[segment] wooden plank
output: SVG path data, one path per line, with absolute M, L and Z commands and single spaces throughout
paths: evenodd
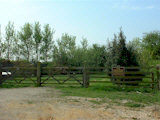
M 149 83 L 152 84 L 156 84 L 156 82 L 147 82 L 135 81 L 113 81 L 113 83 L 122 84 L 120 83 L 124 84 L 122 83 L 127 83 L 131 84 L 134 83 L 132 84 L 136 83 L 140 83 L 144 84 L 147 83 L 145 84 Z
M 112 78 L 109 76 L 90 76 L 90 78 Z
M 82 67 L 43 67 L 42 69 L 48 70 L 46 69 L 50 70 L 49 69 L 53 70 L 51 69 L 57 69 L 55 70 L 60 69 L 64 69 L 68 70 L 69 69 L 82 70 L 84 68 Z
M 37 62 L 37 86 L 41 86 L 41 63 L 39 62 Z
M 89 71 L 90 74 L 108 74 L 112 72 L 100 71 Z
M 33 84 L 34 86 L 34 83 L 32 82 L 22 82 L 22 83 L 10 82 L 6 81 L 8 82 L 4 82 L 4 84 Z
M 124 85 L 126 86 L 121 86 L 119 87 L 128 88 L 141 88 L 141 87 L 146 88 L 150 88 L 153 89 L 149 86 L 145 86 L 141 85 L 135 86 L 129 85 L 131 86 Z
M 46 80 L 48 81 L 55 81 L 55 80 L 51 78 L 51 79 Z M 62 82 L 65 80 L 63 79 L 57 79 Z M 76 81 L 78 80 L 74 80 L 70 79 L 72 80 L 66 80 L 69 81 Z M 47 79 L 41 79 L 42 81 Z M 83 81 L 81 78 L 79 81 Z
M 154 73 L 152 73 L 152 82 L 154 83 Z M 152 89 L 154 89 L 154 86 L 155 84 L 152 84 Z
M 52 83 L 51 82 L 49 83 L 42 83 L 45 84 L 56 84 L 63 85 L 68 84 L 66 85 L 71 84 L 72 85 L 73 84 L 77 84 L 81 85 L 77 82 L 78 83 L 54 83 L 56 82 Z
M 93 82 L 97 83 L 100 82 L 104 83 L 102 82 L 107 83 L 118 83 L 116 84 L 125 83 L 139 83 L 146 84 L 144 83 L 148 84 L 146 83 L 155 84 L 157 83 L 155 82 L 150 82 L 136 81 L 99 81 L 97 80 L 93 81 L 93 80 L 89 82 L 93 83 L 91 82 L 95 83 Z
M 124 67 L 127 69 L 148 69 L 157 68 L 154 66 L 148 66 L 144 67 Z
M 111 78 L 120 79 L 138 79 L 147 78 L 151 78 L 153 77 L 143 76 L 115 76 Z
M 98 81 L 90 81 L 90 83 L 113 83 L 110 81 L 100 81 L 96 80 Z
M 157 84 L 158 82 L 157 86 L 160 91 L 160 74 L 159 69 L 160 71 L 160 65 L 157 65 L 157 71 L 156 69 L 157 73 L 156 71 L 157 77 Z
M 89 77 L 88 72 L 85 66 L 84 65 L 83 72 L 83 87 L 88 88 L 89 86 Z
M 13 70 L 36 70 L 36 67 L 2 67 L 2 69 Z
M 0 63 L 0 84 L 2 84 L 2 68 Z

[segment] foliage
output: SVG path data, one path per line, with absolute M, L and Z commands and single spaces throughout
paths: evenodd
M 70 36 L 67 34 L 63 34 L 60 40 L 59 38 L 57 42 L 58 46 L 59 47 L 55 46 L 54 51 L 53 53 L 55 58 L 54 58 L 56 61 L 55 60 L 56 64 L 56 65 L 67 66 L 69 66 L 73 64 L 74 58 L 73 54 L 76 48 L 76 42 L 75 44 L 76 37 L 74 36 Z
M 1 26 L 0 27 L 0 58 L 1 60 L 4 54 L 3 53 L 5 52 L 6 48 L 5 44 L 3 43 L 2 39 Z
M 144 44 L 142 40 L 139 38 L 134 38 L 133 40 L 129 42 L 129 45 L 133 47 L 131 48 L 133 48 L 135 53 L 136 53 L 139 64 L 139 65 L 144 66 L 148 65 L 149 66 L 150 65 L 150 61 L 152 61 L 153 60 L 151 54 L 151 52 L 147 49 L 145 48 L 143 44 Z
M 11 60 L 12 52 L 13 48 L 13 44 L 15 35 L 14 24 L 10 22 L 9 22 L 7 26 L 6 25 L 5 33 L 6 31 L 5 36 L 5 43 L 4 43 L 6 47 L 6 58 L 9 60 Z
M 153 58 L 157 58 L 155 59 L 159 58 L 160 54 L 160 32 L 158 31 L 152 31 L 154 32 L 147 33 L 144 35 L 143 40 L 143 44 L 146 49 L 149 50 Z
M 41 27 L 39 22 L 36 22 L 34 25 L 34 29 L 33 36 L 34 46 L 36 57 L 36 61 L 39 61 L 40 51 L 40 45 L 42 41 L 42 36 Z
M 24 58 L 28 61 L 30 61 L 31 54 L 33 54 L 32 50 L 33 48 L 33 42 L 32 37 L 33 33 L 32 26 L 30 23 L 26 23 L 21 29 L 21 31 L 19 33 L 19 37 L 21 44 L 21 53 Z
M 110 70 L 111 68 L 111 67 L 119 65 L 122 66 L 138 66 L 138 61 L 136 53 L 134 49 L 134 46 L 130 45 L 131 44 L 126 45 L 126 38 L 122 30 L 120 28 L 120 31 L 118 35 L 118 37 L 115 33 L 113 41 L 108 43 L 107 56 L 107 58 L 106 67 L 107 65 Z
M 66 33 L 62 35 L 60 39 L 54 41 L 54 30 L 47 24 L 43 26 L 38 22 L 33 24 L 29 23 L 25 23 L 17 33 L 14 27 L 14 23 L 9 22 L 6 28 L 4 39 L 0 31 L 0 55 L 1 59 L 15 60 L 20 61 L 25 60 L 29 62 L 36 63 L 38 60 L 47 64 L 48 62 L 50 66 L 82 66 L 99 67 L 103 67 L 105 66 L 110 69 L 113 66 L 119 65 L 122 66 L 130 66 L 149 65 L 151 61 L 159 58 L 160 54 L 159 50 L 160 42 L 160 32 L 156 31 L 145 34 L 142 39 L 138 38 L 133 39 L 131 42 L 127 43 L 126 38 L 121 28 L 120 31 L 117 35 L 115 33 L 112 42 L 108 42 L 108 46 L 104 45 L 93 44 L 93 45 L 88 44 L 87 38 L 82 38 L 81 44 L 79 45 L 76 44 L 76 36 L 73 36 Z
M 52 53 L 51 53 L 53 49 L 54 45 L 53 40 L 53 36 L 54 32 L 49 25 L 50 24 L 46 24 L 44 27 L 44 29 L 42 33 L 42 39 L 41 54 L 41 59 L 45 61 L 45 62 L 49 62 L 47 61 L 50 60 L 52 56 Z
M 88 60 L 88 65 L 91 66 L 95 67 L 99 66 L 100 67 L 104 67 L 106 62 L 106 50 L 105 46 L 101 46 L 97 44 L 93 44 L 93 45 L 89 52 L 91 53 L 89 53 L 90 57 L 89 59 L 88 57 L 89 62 Z

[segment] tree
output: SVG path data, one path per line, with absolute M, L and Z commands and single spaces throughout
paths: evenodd
M 135 38 L 131 41 L 130 41 L 128 45 L 133 47 L 132 48 L 132 50 L 133 48 L 136 55 L 138 60 L 137 60 L 141 66 L 144 66 L 149 65 L 150 61 L 152 61 L 151 51 L 149 50 L 145 47 L 143 42 L 142 39 L 138 38 Z
M 50 29 L 52 28 L 48 25 L 50 24 L 46 24 L 44 27 L 44 31 L 42 33 L 43 38 L 42 39 L 41 54 L 41 59 L 45 61 L 46 62 L 48 62 L 49 58 L 50 60 L 52 55 L 51 54 L 51 53 L 53 49 L 54 45 L 53 41 L 53 37 L 54 31 Z
M 21 52 L 24 58 L 26 58 L 27 61 L 30 61 L 31 57 L 31 55 L 33 52 L 32 48 L 33 50 L 33 37 L 32 39 L 33 35 L 32 25 L 30 23 L 26 23 L 26 25 L 25 23 L 23 27 L 22 27 L 20 32 L 19 33 L 19 37 L 21 44 Z
M 1 24 L 0 26 L 0 60 L 2 57 L 2 39 L 1 28 Z
M 60 57 L 58 47 L 55 45 L 53 45 L 52 56 L 52 61 L 54 66 L 59 66 L 60 65 L 59 58 Z
M 83 50 L 87 50 L 88 46 L 88 42 L 86 38 L 82 38 L 81 45 Z
M 111 52 L 111 56 L 112 60 L 111 58 L 112 61 L 111 62 L 114 67 L 116 64 L 117 64 L 119 55 L 119 51 L 118 47 L 119 49 L 117 36 L 118 35 L 114 34 L 114 38 L 112 44 Z
M 119 56 L 118 43 L 117 35 L 115 34 L 114 33 L 114 37 L 112 41 L 109 41 L 108 39 L 108 46 L 106 52 L 107 52 L 106 55 L 107 61 L 106 62 L 106 66 L 108 69 L 109 70 L 114 66 L 118 65 L 117 64 L 118 58 Z
M 138 59 L 138 55 L 134 48 L 134 46 L 130 45 L 128 45 L 127 48 L 127 66 L 139 66 Z
M 143 36 L 143 40 L 142 40 L 144 44 L 144 47 L 149 50 L 152 56 L 152 57 L 156 59 L 160 57 L 160 32 L 158 31 L 152 31 L 154 32 L 147 33 Z
M 40 51 L 40 45 L 42 41 L 42 36 L 41 27 L 39 23 L 40 22 L 36 22 L 34 25 L 34 32 L 33 33 L 34 43 L 35 47 L 34 45 L 36 56 L 36 61 L 39 61 Z
M 128 66 L 127 50 L 126 43 L 126 38 L 122 30 L 121 28 L 118 36 L 118 43 L 119 41 L 118 46 L 118 51 L 119 49 L 118 55 L 119 53 L 118 57 L 117 64 L 123 66 Z
M 107 50 L 107 60 L 106 64 L 109 70 L 114 66 L 120 65 L 121 66 L 137 66 L 139 65 L 137 61 L 138 61 L 137 56 L 137 55 L 133 46 L 129 45 L 126 44 L 126 38 L 122 30 L 120 28 L 120 31 L 117 38 L 117 35 L 114 35 L 114 37 L 113 41 L 109 43 L 109 46 Z
M 79 59 L 80 60 L 81 60 L 80 66 L 81 64 L 81 66 L 88 65 L 89 64 L 88 57 L 88 42 L 86 38 L 82 38 L 81 44 L 81 48 L 79 48 L 79 55 L 77 57 L 77 61 Z M 80 59 L 80 58 L 81 58 L 82 59 Z
M 20 60 L 21 54 L 21 46 L 20 41 L 17 34 L 16 36 L 15 34 L 13 45 L 14 46 L 13 49 L 13 55 L 15 56 L 16 60 Z
M 100 67 L 104 67 L 105 66 L 106 58 L 106 50 L 105 46 L 101 46 L 97 44 L 93 44 L 91 48 L 89 50 L 88 57 L 89 55 L 88 60 L 89 66 Z
M 76 48 L 76 46 L 75 42 L 76 38 L 75 36 L 71 36 L 67 34 L 63 34 L 61 38 L 61 40 L 60 38 L 57 42 L 58 45 L 57 50 L 58 53 L 53 53 L 56 54 L 57 54 L 58 59 L 57 63 L 58 62 L 57 64 L 65 66 L 68 65 L 68 66 L 72 65 L 74 61 L 73 62 L 74 58 L 74 54 L 72 54 Z
M 14 38 L 15 36 L 14 23 L 9 22 L 5 29 L 5 41 L 6 39 L 5 44 L 7 48 L 7 56 L 6 56 L 8 60 L 12 59 L 10 58 L 12 54 L 13 46 Z

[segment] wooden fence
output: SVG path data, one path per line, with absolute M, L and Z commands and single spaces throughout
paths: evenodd
M 41 67 L 41 62 L 37 63 L 37 67 L 8 67 L 0 67 L 0 84 L 34 84 L 38 86 L 50 84 L 67 84 L 71 85 L 74 84 L 78 84 L 86 88 L 93 84 L 97 83 L 110 84 L 115 85 L 119 87 L 149 87 L 153 89 L 157 87 L 160 91 L 160 67 L 159 65 L 155 66 L 142 68 L 140 67 L 125 67 L 125 72 L 123 76 L 117 76 L 113 75 L 113 71 L 109 70 L 105 67 L 96 67 L 98 68 L 92 67 Z M 9 74 L 4 76 L 3 77 L 2 72 L 9 72 L 12 74 Z

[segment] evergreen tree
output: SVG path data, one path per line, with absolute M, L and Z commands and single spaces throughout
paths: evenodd
M 137 66 L 139 65 L 138 62 L 136 53 L 134 49 L 133 50 L 133 46 L 129 45 L 127 47 L 126 42 L 126 38 L 121 28 L 117 38 L 116 34 L 115 36 L 114 34 L 114 38 L 113 40 L 109 45 L 107 53 L 108 53 L 107 56 L 107 60 L 106 65 L 108 68 L 109 71 L 113 66 L 121 65 L 119 66 Z
M 118 49 L 119 53 L 118 51 L 118 57 L 117 64 L 121 66 L 127 66 L 128 64 L 127 50 L 126 43 L 126 38 L 121 28 L 120 31 L 120 32 L 118 36 L 118 43 L 119 41 L 118 45 Z

